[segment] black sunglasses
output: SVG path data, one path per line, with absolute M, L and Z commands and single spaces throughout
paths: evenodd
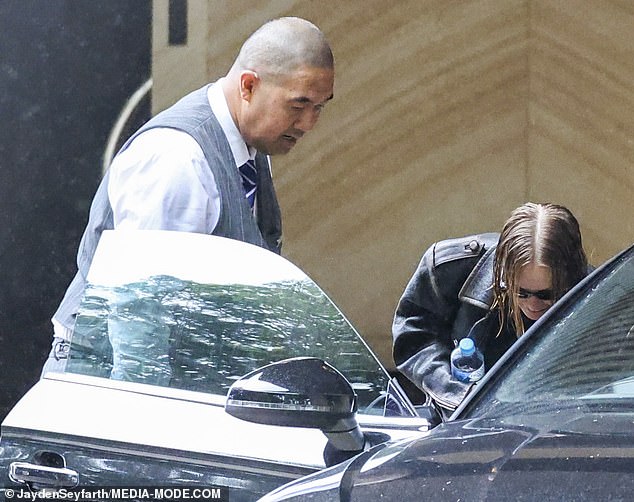
M 552 301 L 554 297 L 552 289 L 545 289 L 536 291 L 532 291 L 520 288 L 517 294 L 518 298 L 523 299 L 527 299 L 533 296 L 538 299 L 544 301 Z

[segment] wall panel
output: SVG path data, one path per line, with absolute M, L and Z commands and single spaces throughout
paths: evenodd
M 596 264 L 600 263 L 634 241 L 634 214 L 632 210 L 634 189 L 634 33 L 634 5 L 628 2 L 602 0 L 558 2 L 535 0 L 531 2 L 531 25 L 530 60 L 531 89 L 529 107 L 530 196 L 559 201 L 570 206 L 581 220 L 587 248 Z

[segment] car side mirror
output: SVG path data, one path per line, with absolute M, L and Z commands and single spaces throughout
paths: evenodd
M 340 451 L 357 452 L 364 450 L 365 440 L 356 420 L 357 397 L 347 379 L 335 368 L 321 359 L 309 357 L 299 357 L 276 362 L 250 372 L 235 382 L 229 389 L 225 406 L 226 412 L 240 419 L 260 424 L 320 429 L 326 436 L 333 447 Z

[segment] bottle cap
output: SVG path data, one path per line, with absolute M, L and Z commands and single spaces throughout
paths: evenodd
M 459 346 L 460 350 L 463 355 L 468 356 L 474 353 L 475 351 L 475 346 L 473 340 L 470 338 L 464 338 L 460 340 Z

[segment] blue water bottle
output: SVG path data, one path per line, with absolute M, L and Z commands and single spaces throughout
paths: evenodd
M 484 359 L 481 353 L 477 350 L 473 341 L 471 338 L 463 338 L 457 347 L 452 351 L 450 360 L 451 362 L 451 370 L 453 378 L 461 382 L 472 383 L 477 381 L 483 377 L 485 369 L 484 366 Z

